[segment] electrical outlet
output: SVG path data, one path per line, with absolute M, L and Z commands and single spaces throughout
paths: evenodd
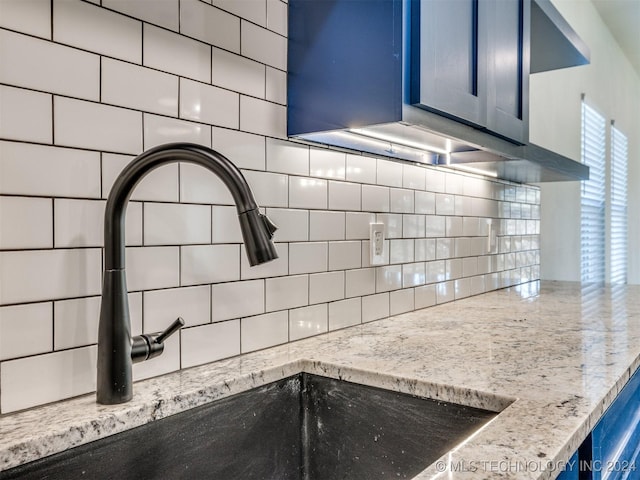
M 385 227 L 384 223 L 370 223 L 370 265 L 380 265 L 385 264 Z

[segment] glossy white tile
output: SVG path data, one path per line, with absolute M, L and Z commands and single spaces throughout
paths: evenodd
M 436 194 L 436 215 L 454 215 L 455 213 L 454 195 Z
M 406 264 L 402 265 L 402 282 L 403 288 L 413 287 L 425 284 L 426 280 L 426 270 L 425 263 L 421 262 L 414 263 Z
M 127 284 L 129 291 L 147 290 L 152 289 L 177 287 L 180 285 L 179 280 L 179 268 L 180 262 L 179 247 L 128 247 L 126 251 L 127 279 Z
M 212 243 L 242 243 L 243 241 L 237 210 L 235 206 L 212 206 L 211 232 L 212 236 Z
M 414 261 L 414 241 L 411 239 L 395 239 L 389 241 L 390 259 L 390 263 L 405 263 Z
M 101 98 L 102 102 L 149 112 L 177 117 L 178 109 L 178 77 L 140 66 L 104 57 L 102 61 L 101 72 Z
M 471 295 L 471 279 L 469 278 L 456 279 L 454 284 L 455 294 L 455 298 L 456 300 L 460 299 L 465 298 Z
M 211 242 L 211 207 L 202 205 L 167 204 L 156 203 L 145 203 L 144 208 L 144 245 L 167 245 L 202 244 Z
M 399 289 L 402 287 L 402 265 L 392 265 L 390 266 L 376 267 L 376 293 Z
M 315 177 L 319 177 L 333 179 L 345 179 L 346 154 L 335 150 L 315 148 L 310 148 L 310 174 Z
M 261 207 L 287 207 L 289 202 L 288 199 L 288 177 L 285 175 L 268 172 L 248 171 L 244 171 L 243 174 L 252 191 L 257 203 Z
M 223 88 L 255 97 L 261 98 L 265 97 L 266 82 L 265 65 L 252 60 L 218 48 L 213 48 L 212 63 L 212 83 Z
M 207 284 L 203 286 L 156 290 L 143 292 L 143 331 L 149 333 L 162 331 L 179 317 L 183 318 L 186 327 L 209 323 L 211 319 L 210 314 L 210 288 Z
M 414 252 L 414 256 L 416 261 L 430 261 L 436 259 L 436 239 L 418 238 L 415 239 Z
M 376 159 L 377 167 L 377 175 L 376 179 L 378 185 L 384 185 L 392 187 L 402 187 L 403 179 L 402 164 L 400 163 L 386 160 Z
M 414 213 L 414 191 L 406 189 L 390 188 L 390 211 L 396 213 Z
M 450 258 L 454 256 L 455 241 L 451 238 L 437 238 L 436 241 L 436 259 L 445 259 Z
M 224 205 L 234 205 L 233 199 L 228 189 L 219 177 L 212 172 L 198 165 L 183 163 L 180 166 L 180 200 L 184 202 L 213 204 Z
M 396 315 L 414 310 L 414 290 L 410 288 L 406 289 L 390 292 L 390 315 Z
M 62 350 L 71 348 L 87 346 L 92 344 L 96 344 L 98 340 L 98 330 L 100 311 L 101 297 L 95 296 L 76 299 L 64 300 L 54 302 L 53 309 L 53 346 L 55 350 Z
M 414 290 L 414 296 L 415 308 L 418 309 L 424 308 L 432 306 L 436 304 L 436 285 L 425 285 L 424 286 L 416 287 Z
M 19 197 L 8 197 L 0 197 L 0 250 L 8 249 L 53 248 L 53 215 L 52 200 L 43 198 Z
M 407 188 L 418 190 L 425 190 L 426 183 L 425 174 L 426 170 L 424 168 L 412 165 L 403 164 L 403 180 L 402 187 Z
M 314 209 L 327 209 L 327 197 L 328 193 L 327 180 L 323 180 L 303 177 L 289 177 L 289 205 L 291 208 Z
M 449 281 L 447 282 L 443 282 L 436 285 L 436 303 L 439 304 L 449 302 L 455 300 L 455 286 L 454 281 Z
M 470 287 L 470 295 L 477 295 L 485 293 L 486 289 L 485 284 L 485 278 L 482 274 L 478 276 L 472 277 L 470 279 L 471 284 Z
M 0 307 L 0 360 L 5 360 L 20 357 L 39 354 L 51 351 L 53 334 L 53 308 L 51 302 L 22 305 Z
M 443 171 L 437 170 L 434 168 L 428 168 L 425 172 L 425 190 L 432 192 L 445 192 L 445 179 L 446 175 Z
M 286 107 L 282 105 L 243 95 L 240 95 L 240 130 L 252 133 L 279 138 L 286 138 Z
M 179 19 L 179 0 L 164 0 L 154 5 L 154 8 L 149 8 L 148 0 L 101 0 L 103 6 L 123 13 L 130 16 L 144 21 L 145 22 L 161 26 L 174 31 L 178 31 Z
M 352 154 L 347 154 L 346 159 L 346 180 L 361 183 L 376 184 L 376 159 L 364 156 Z
M 290 243 L 289 248 L 289 274 L 293 275 L 295 274 L 323 272 L 327 270 L 328 256 L 328 248 L 326 242 L 305 242 L 303 243 Z
M 280 104 L 285 105 L 287 104 L 287 76 L 286 72 L 267 66 L 266 67 L 266 75 L 265 96 L 266 100 Z M 278 0 L 269 0 L 272 1 L 276 1 L 281 2 Z
M 142 113 L 132 110 L 62 97 L 54 97 L 54 137 L 56 145 L 84 148 L 112 152 L 136 154 L 142 153 Z
M 268 171 L 286 173 L 294 175 L 309 175 L 309 147 L 305 145 L 277 139 L 266 138 L 266 151 L 267 167 Z
M 266 4 L 266 0 L 245 0 L 241 1 L 233 0 L 212 0 L 212 4 L 241 18 L 243 18 L 262 26 L 266 26 L 266 13 L 267 9 Z
M 278 228 L 274 235 L 274 240 L 281 242 L 294 242 L 307 241 L 309 238 L 309 212 L 305 210 L 282 209 L 276 208 L 267 208 L 266 213 L 269 218 Z
M 329 329 L 330 331 L 339 329 L 362 323 L 362 313 L 361 300 L 360 297 L 329 303 Z
M 32 37 L 0 29 L 0 56 L 3 60 L 0 64 L 0 82 L 11 85 L 92 100 L 98 100 L 100 84 L 100 57 L 97 55 Z
M 389 310 L 390 306 L 389 293 L 380 293 L 382 294 L 371 295 L 362 297 L 362 319 L 363 323 L 385 318 L 389 316 Z
M 376 272 L 375 268 L 363 268 L 365 269 L 349 270 L 345 272 L 346 280 L 346 297 L 350 297 L 370 295 L 375 293 Z
M 265 309 L 265 291 L 264 280 L 252 280 L 247 281 L 224 283 L 212 285 L 211 289 L 212 295 L 212 321 L 214 322 L 264 313 Z
M 2 107 L 0 111 L 0 137 L 6 139 L 44 143 L 52 143 L 52 95 L 6 86 L 0 86 L 0 103 Z
M 328 308 L 326 303 L 293 309 L 289 313 L 289 340 L 293 341 L 327 332 L 328 330 Z
M 279 0 L 267 0 L 267 28 L 281 35 L 286 36 L 288 32 L 287 25 L 288 27 L 287 16 L 287 5 Z
M 0 305 L 40 301 L 54 299 L 86 296 L 100 294 L 100 289 L 102 268 L 100 249 L 67 250 L 41 250 L 0 252 L 0 263 L 3 267 L 0 271 Z
M 240 354 L 240 320 L 232 320 L 208 325 L 204 325 L 192 328 L 186 328 L 181 331 L 181 368 L 187 368 Z
M 341 241 L 339 242 L 329 242 L 329 270 L 345 270 L 359 268 L 361 267 L 361 241 Z
M 477 257 L 469 257 L 467 258 L 463 258 L 462 261 L 463 277 L 467 277 L 474 276 L 478 274 L 478 262 Z
M 450 259 L 445 261 L 447 275 L 447 279 L 450 280 L 461 278 L 463 275 L 462 263 L 462 259 Z
M 336 210 L 359 211 L 361 208 L 361 184 L 332 181 L 329 181 L 328 185 L 329 191 L 329 195 L 328 199 L 329 203 L 329 209 Z
M 309 212 L 310 236 L 310 241 L 329 240 L 344 240 L 345 236 L 345 212 L 311 211 Z
M 384 223 L 385 227 L 385 237 L 389 239 L 402 238 L 403 234 L 403 215 L 399 214 L 376 214 L 376 221 L 379 223 Z M 367 238 L 369 237 L 367 234 Z
M 71 45 L 82 49 L 140 64 L 142 60 L 142 23 L 131 18 L 88 3 L 77 0 L 53 0 L 53 38 L 55 42 Z
M 424 237 L 426 230 L 426 219 L 424 215 L 402 215 L 402 236 L 405 238 L 409 238 Z
M 24 358 L 3 362 L 0 374 L 0 387 L 3 393 L 1 398 L 0 407 L 4 414 L 38 405 L 88 393 L 95 390 L 95 378 L 97 351 L 95 346 L 81 348 Z
M 51 4 L 50 0 L 15 0 L 0 2 L 0 27 L 11 29 L 24 33 L 50 39 L 51 37 Z
M 219 127 L 213 127 L 212 131 L 213 139 L 213 148 L 226 157 L 239 168 L 258 170 L 265 170 L 265 137 Z
M 308 305 L 309 282 L 308 275 L 300 275 L 296 276 L 291 276 L 265 279 L 266 304 L 266 312 L 273 311 Z
M 444 237 L 446 232 L 446 222 L 445 217 L 437 215 L 427 215 L 425 219 L 425 233 L 426 237 Z
M 364 211 L 377 212 L 389 212 L 390 208 L 390 197 L 389 188 L 380 186 L 368 185 L 362 185 L 362 208 Z
M 426 283 L 430 283 L 441 282 L 447 279 L 446 264 L 444 260 L 440 260 L 436 261 L 426 262 Z
M 309 276 L 309 303 L 314 304 L 331 301 L 343 299 L 345 295 L 345 272 L 340 271 L 338 272 L 331 272 L 314 274 Z
M 187 142 L 211 147 L 211 128 L 209 125 L 144 113 L 144 149 L 146 150 L 152 147 L 168 143 L 177 142 Z M 200 171 L 203 167 L 198 167 Z
M 287 275 L 289 263 L 288 256 L 288 244 L 284 243 L 276 243 L 275 246 L 278 254 L 278 258 L 267 263 L 251 267 L 248 262 L 245 252 L 245 247 L 241 244 L 241 277 L 243 280 L 248 279 L 272 277 Z
M 206 44 L 154 26 L 145 23 L 143 30 L 144 37 L 143 52 L 144 65 L 160 70 L 207 83 L 211 83 L 211 46 Z
M 346 212 L 346 239 L 349 240 L 358 240 L 356 239 L 364 240 L 369 238 L 370 234 L 370 223 L 375 223 L 376 219 L 376 215 L 374 213 L 362 212 Z
M 286 71 L 287 67 L 287 38 L 253 24 L 246 21 L 242 20 L 241 25 L 241 51 L 242 55 L 275 68 Z
M 184 35 L 190 36 L 208 44 L 223 48 L 230 51 L 238 53 L 240 50 L 240 19 L 224 11 L 206 4 L 198 0 L 181 0 L 180 5 L 180 32 Z
M 241 319 L 241 352 L 244 353 L 261 349 L 288 342 L 288 330 L 289 328 L 287 311 L 280 311 Z
M 239 245 L 189 245 L 180 247 L 181 252 L 180 259 L 180 273 L 181 285 L 192 285 L 240 280 L 240 263 L 238 260 L 240 253 Z
M 463 235 L 463 221 L 462 217 L 454 217 L 448 216 L 450 217 L 446 217 L 446 221 L 445 232 L 447 237 L 459 237 Z

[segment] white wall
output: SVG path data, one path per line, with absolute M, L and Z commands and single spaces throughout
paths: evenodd
M 588 103 L 596 108 L 609 120 L 614 119 L 617 125 L 629 138 L 629 258 L 628 283 L 640 283 L 640 228 L 637 220 L 640 214 L 640 78 L 626 58 L 589 0 L 554 0 L 554 4 L 589 47 L 591 51 L 591 65 L 583 66 L 532 75 L 530 83 L 531 94 L 530 111 L 531 117 L 530 138 L 532 142 L 566 155 L 576 160 L 580 159 L 581 94 L 585 93 Z M 541 277 L 547 279 L 580 281 L 580 182 L 564 182 L 555 184 L 543 184 L 541 204 Z

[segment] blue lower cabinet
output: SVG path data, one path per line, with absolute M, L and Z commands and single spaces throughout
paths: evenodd
M 571 458 L 566 465 L 564 470 L 558 475 L 557 480 L 579 480 L 579 471 L 578 467 L 579 463 L 579 459 L 578 452 L 575 452 Z

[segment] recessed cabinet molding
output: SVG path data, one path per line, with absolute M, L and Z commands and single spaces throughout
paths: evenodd
M 532 32 L 545 31 L 532 25 L 534 17 L 539 23 L 546 12 L 555 12 L 553 21 L 547 21 L 545 29 L 562 18 L 550 4 L 540 8 L 531 6 L 544 0 L 369 0 L 365 2 L 342 0 L 289 0 L 288 97 L 288 135 L 304 140 L 357 150 L 413 162 L 449 166 L 522 183 L 587 179 L 589 167 L 528 142 L 528 93 L 530 57 L 537 41 Z M 564 22 L 565 33 L 571 28 Z

